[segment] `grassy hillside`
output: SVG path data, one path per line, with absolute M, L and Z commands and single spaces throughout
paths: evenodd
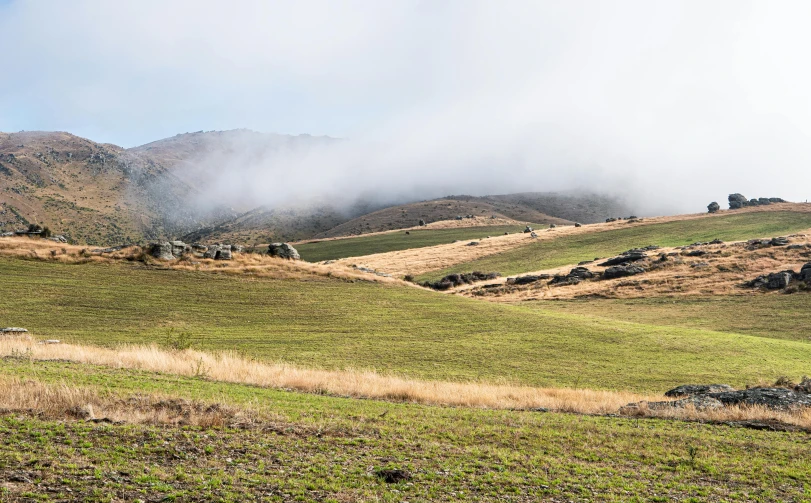
M 536 385 L 585 386 L 600 388 L 659 391 L 684 382 L 727 381 L 737 386 L 778 375 L 802 375 L 811 356 L 811 344 L 680 327 L 674 328 L 539 311 L 530 307 L 494 304 L 407 287 L 323 279 L 310 281 L 272 280 L 148 268 L 142 266 L 93 264 L 73 265 L 2 258 L 0 268 L 4 290 L 13 294 L 0 297 L 0 317 L 5 325 L 27 327 L 39 337 L 107 345 L 125 342 L 164 342 L 171 327 L 188 334 L 200 349 L 231 349 L 266 360 L 284 360 L 318 368 L 371 368 L 431 379 L 508 381 Z
M 436 229 L 425 229 L 411 230 L 409 236 L 402 232 L 380 234 L 342 239 L 305 243 L 296 246 L 303 259 L 311 262 L 361 256 L 392 251 L 432 246 L 449 243 L 458 240 L 475 240 L 490 236 L 500 235 L 506 232 L 522 232 L 525 226 L 507 225 L 500 226 L 485 226 L 462 228 Z
M 302 394 L 188 378 L 54 362 L 40 363 L 6 359 L 0 367 L 0 376 L 16 376 L 54 383 L 67 382 L 123 397 L 152 393 L 246 407 L 261 414 L 256 423 L 240 427 L 181 427 L 96 424 L 82 421 L 42 420 L 23 414 L 0 416 L 0 500 L 36 500 L 129 501 L 467 501 L 802 501 L 811 482 L 811 465 L 806 454 L 807 434 L 766 432 L 686 422 L 578 416 L 566 414 L 433 407 Z M 374 472 L 384 468 L 406 469 L 413 478 L 407 482 L 386 485 Z
M 653 244 L 661 246 L 677 246 L 699 241 L 708 241 L 717 238 L 727 241 L 788 234 L 811 228 L 811 213 L 804 213 L 784 211 L 724 214 L 715 217 L 636 226 L 630 223 L 626 229 L 605 231 L 571 236 L 563 236 L 555 240 L 535 242 L 510 251 L 459 264 L 454 267 L 421 275 L 418 280 L 434 280 L 451 273 L 477 271 L 493 271 L 508 275 L 557 267 L 599 257 L 609 257 L 631 248 Z
M 811 342 L 811 334 L 807 328 L 811 323 L 811 312 L 808 308 L 811 303 L 809 295 L 775 295 L 698 297 L 667 297 L 632 299 L 610 299 L 543 302 L 530 302 L 522 304 L 544 310 L 647 324 L 665 327 L 670 326 L 729 332 L 772 338 Z

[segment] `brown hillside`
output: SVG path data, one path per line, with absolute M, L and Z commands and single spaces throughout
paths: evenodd
M 171 224 L 160 216 L 167 202 L 188 192 L 189 188 L 173 178 L 162 166 L 128 153 L 119 146 L 97 143 L 62 132 L 24 132 L 9 134 L 0 132 L 0 230 L 10 231 L 23 227 L 30 222 L 49 226 L 56 233 L 63 234 L 76 241 L 97 244 L 138 240 L 171 232 Z M 154 180 L 163 179 L 158 193 L 151 191 Z
M 322 238 L 364 234 L 413 227 L 421 219 L 429 223 L 454 219 L 459 216 L 473 215 L 479 217 L 495 217 L 501 219 L 514 220 L 536 224 L 572 224 L 567 220 L 558 218 L 527 208 L 516 209 L 512 211 L 477 199 L 469 200 L 459 200 L 447 198 L 390 207 L 367 214 L 338 225 L 331 229 L 316 236 Z

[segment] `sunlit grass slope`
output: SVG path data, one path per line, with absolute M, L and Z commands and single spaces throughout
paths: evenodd
M 135 265 L 80 264 L 73 265 L 5 258 L 0 261 L 0 279 L 4 293 L 0 300 L 0 318 L 6 326 L 25 326 L 38 337 L 110 345 L 128 342 L 162 342 L 170 328 L 189 334 L 197 348 L 212 350 L 228 349 L 266 360 L 281 360 L 320 368 L 369 368 L 429 379 L 505 381 L 542 386 L 584 386 L 599 388 L 659 391 L 684 382 L 727 381 L 736 386 L 781 375 L 803 375 L 811 358 L 811 344 L 679 327 L 665 327 L 541 311 L 525 306 L 500 305 L 426 291 L 411 287 L 324 279 L 308 281 L 255 279 L 205 273 L 154 269 Z
M 505 252 L 456 265 L 450 268 L 421 275 L 417 280 L 434 280 L 451 273 L 476 271 L 499 272 L 503 275 L 509 275 L 552 268 L 600 257 L 608 257 L 629 249 L 653 244 L 660 246 L 678 246 L 700 241 L 708 241 L 718 238 L 726 241 L 783 235 L 811 228 L 811 213 L 777 211 L 744 213 L 647 225 L 628 224 L 628 228 L 561 237 L 553 240 L 539 241 Z
M 456 240 L 473 240 L 498 235 L 523 231 L 524 226 L 508 225 L 499 226 L 484 226 L 461 228 L 437 229 L 422 229 L 410 230 L 408 236 L 404 231 L 366 236 L 321 241 L 295 245 L 304 260 L 314 262 L 367 255 L 407 249 L 424 247 L 450 243 Z

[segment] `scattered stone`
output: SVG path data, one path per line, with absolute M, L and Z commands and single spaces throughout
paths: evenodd
M 294 260 L 298 260 L 301 258 L 298 252 L 294 247 L 287 243 L 271 243 L 268 248 L 268 253 L 270 256 Z
M 581 266 L 593 263 L 595 261 L 593 260 L 585 260 L 578 263 L 578 266 Z
M 531 226 L 527 225 L 526 226 L 523 232 L 525 233 L 529 233 L 533 232 L 533 230 Z
M 690 384 L 686 385 L 682 385 L 665 392 L 664 396 L 672 398 L 684 397 L 694 395 L 725 392 L 736 391 L 732 386 L 725 384 L 710 384 L 706 385 L 696 384 Z
M 608 223 L 617 221 L 617 218 L 610 217 L 605 220 L 606 223 Z
M 62 342 L 59 340 L 54 339 L 51 339 L 47 340 L 43 340 L 39 342 L 39 344 L 48 345 L 55 344 L 59 344 Z
M 717 245 L 725 243 L 721 240 L 717 238 L 707 243 L 711 245 Z
M 24 328 L 18 327 L 7 327 L 5 328 L 0 328 L 0 333 L 28 333 L 28 330 Z
M 706 262 L 698 262 L 690 264 L 692 268 L 705 268 L 710 266 L 710 264 Z
M 636 265 L 618 265 L 610 267 L 604 271 L 603 278 L 607 280 L 630 276 L 640 274 L 645 272 L 645 269 Z
M 693 250 L 686 253 L 686 256 L 691 257 L 697 257 L 706 255 L 709 252 L 702 250 Z
M 476 241 L 471 241 L 465 246 L 478 246 L 480 243 Z
M 581 224 L 577 222 L 575 222 L 574 227 L 582 227 L 582 224 Z
M 409 472 L 404 470 L 398 469 L 380 469 L 375 472 L 375 475 L 386 483 L 391 484 L 395 484 L 401 482 L 410 480 L 411 476 Z
M 707 206 L 709 214 L 710 213 L 715 213 L 719 211 L 720 210 L 720 206 L 717 202 L 713 201 Z
M 532 238 L 536 238 L 538 237 L 537 233 L 533 231 L 533 232 L 530 233 L 530 235 Z
M 46 239 L 48 239 L 54 242 L 65 244 L 69 242 L 68 241 L 66 237 L 62 235 L 56 235 L 58 236 L 53 236 Z

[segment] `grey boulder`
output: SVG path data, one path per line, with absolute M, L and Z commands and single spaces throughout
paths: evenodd
M 294 247 L 287 243 L 271 243 L 268 248 L 268 253 L 270 256 L 287 259 L 294 260 L 298 260 L 301 258 L 298 252 Z

